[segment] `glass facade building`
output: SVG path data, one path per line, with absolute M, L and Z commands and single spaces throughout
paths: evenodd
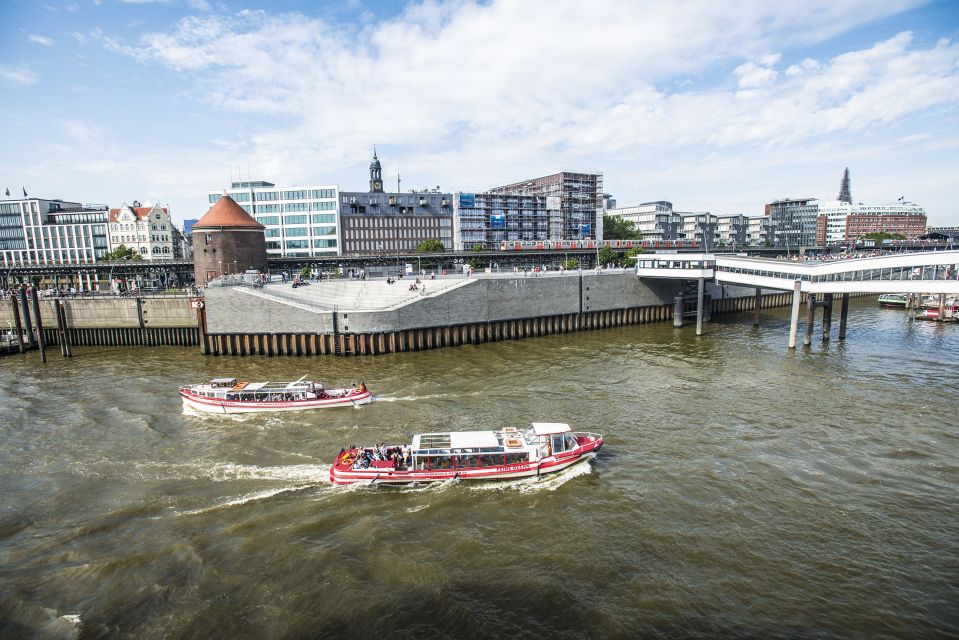
M 11 266 L 21 264 L 89 263 L 99 261 L 108 250 L 107 228 L 109 212 L 105 205 L 87 205 L 55 199 L 24 198 L 13 200 L 0 200 L 0 264 Z
M 270 182 L 253 181 L 249 182 L 234 182 L 225 192 L 265 227 L 267 254 L 274 256 L 322 256 L 339 255 L 341 247 L 339 196 L 339 187 L 327 185 L 279 187 Z M 224 191 L 209 191 L 209 201 L 212 206 L 223 195 Z

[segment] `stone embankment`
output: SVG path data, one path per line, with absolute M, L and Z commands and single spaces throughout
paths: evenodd
M 184 296 L 74 298 L 62 299 L 64 327 L 70 344 L 80 346 L 197 346 L 208 355 L 372 355 L 413 351 L 673 320 L 676 297 L 682 294 L 681 283 L 665 280 L 640 280 L 632 271 L 604 271 L 526 276 L 512 274 L 426 280 L 413 292 L 408 278 L 389 285 L 381 280 L 317 283 L 297 289 L 278 284 L 256 289 L 245 287 L 209 288 L 204 299 Z M 754 309 L 754 289 L 708 287 L 707 315 Z M 56 300 L 41 299 L 40 307 L 46 345 L 59 344 Z M 769 291 L 760 296 L 761 307 L 785 306 L 791 302 L 791 293 Z M 0 326 L 14 327 L 15 317 L 10 299 L 0 304 Z

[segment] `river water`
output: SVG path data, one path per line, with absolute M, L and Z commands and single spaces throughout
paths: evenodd
M 752 328 L 751 314 L 726 316 L 706 326 L 706 336 L 661 324 L 371 358 L 203 358 L 193 349 L 78 349 L 72 361 L 53 353 L 44 367 L 35 353 L 0 360 L 0 637 L 258 638 L 341 637 L 491 638 L 778 637 L 860 638 L 955 637 L 959 632 L 959 428 L 955 388 L 959 327 L 909 321 L 905 312 L 879 310 L 872 299 L 852 303 L 848 341 L 789 352 L 786 310 L 765 310 L 761 328 Z M 398 488 L 329 486 L 328 465 L 343 445 L 403 441 L 417 431 L 522 426 L 532 421 L 561 421 L 606 434 L 607 444 L 596 460 L 545 480 Z M 182 414 L 175 386 L 225 374 L 244 379 L 293 379 L 309 373 L 331 385 L 365 380 L 378 397 L 371 406 L 300 414 L 200 417 Z

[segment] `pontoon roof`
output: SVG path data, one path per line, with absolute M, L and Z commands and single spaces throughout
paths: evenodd
M 565 423 L 537 423 L 535 422 L 531 425 L 535 434 L 539 436 L 560 433 L 571 432 L 571 427 Z
M 260 390 L 268 384 L 267 382 L 258 382 L 254 383 L 250 383 L 243 389 L 246 391 L 253 391 Z

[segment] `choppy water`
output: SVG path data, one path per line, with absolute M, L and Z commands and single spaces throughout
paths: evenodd
M 258 638 L 339 637 L 491 638 L 776 637 L 864 638 L 955 637 L 959 632 L 959 426 L 955 388 L 959 327 L 914 322 L 865 301 L 853 304 L 848 341 L 788 353 L 785 311 L 768 311 L 758 331 L 745 316 L 723 318 L 698 339 L 691 328 L 644 326 L 368 359 L 202 358 L 193 349 L 79 349 L 69 362 L 54 353 L 43 367 L 35 354 L 0 360 L 0 637 Z M 402 440 L 417 430 L 522 425 L 532 420 L 562 421 L 607 434 L 607 445 L 594 463 L 543 481 L 394 488 L 328 486 L 328 464 L 343 445 Z M 380 398 L 368 407 L 311 413 L 227 417 L 184 416 L 176 398 L 175 385 L 227 374 L 246 379 L 292 379 L 308 372 L 331 384 L 365 380 Z

